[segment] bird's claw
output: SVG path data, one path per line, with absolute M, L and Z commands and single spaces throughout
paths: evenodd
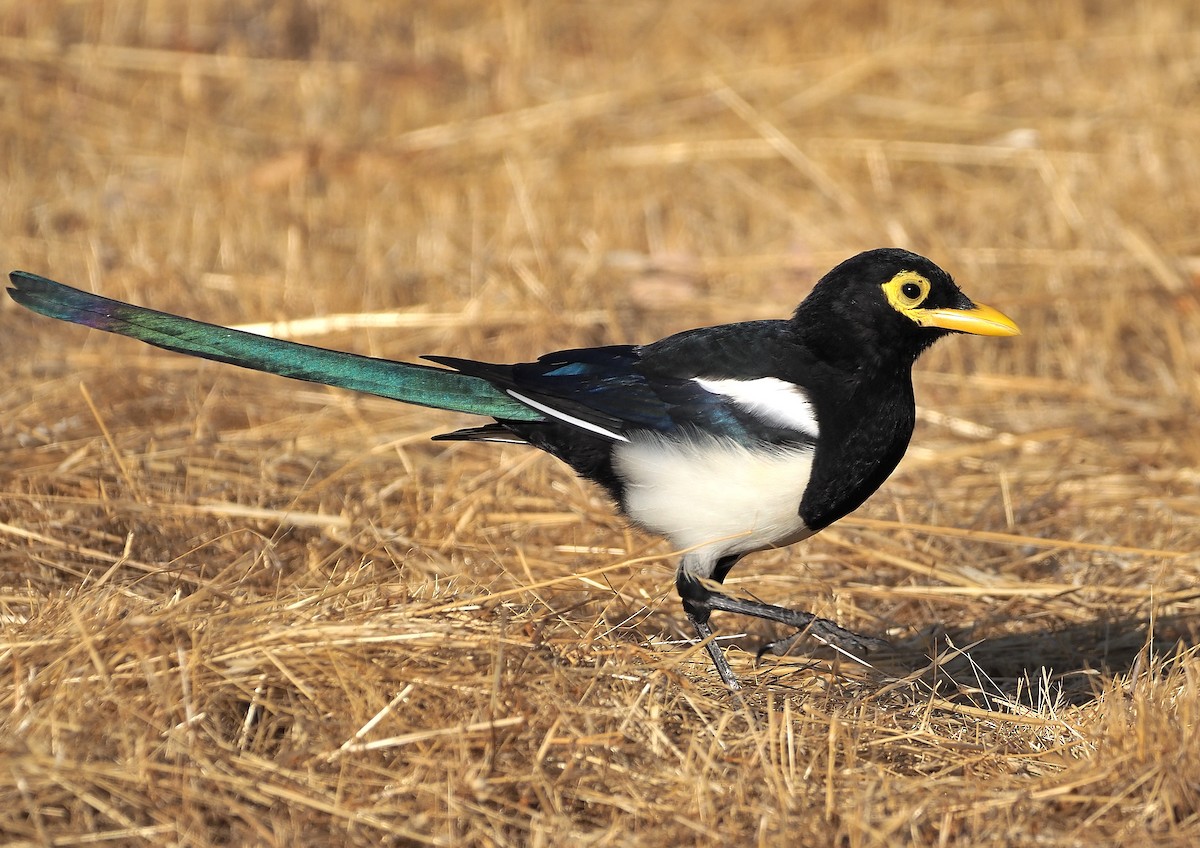
M 781 656 L 788 654 L 797 643 L 808 637 L 854 657 L 862 657 L 891 650 L 893 646 L 886 640 L 871 635 L 861 634 L 845 629 L 826 619 L 814 618 L 809 625 L 786 637 L 766 643 L 756 652 L 756 659 L 761 659 L 764 655 Z

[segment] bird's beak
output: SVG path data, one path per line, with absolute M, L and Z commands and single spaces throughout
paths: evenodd
M 970 308 L 964 309 L 945 308 L 943 309 L 913 310 L 914 318 L 920 326 L 935 327 L 958 332 L 989 336 L 1014 336 L 1020 334 L 1020 330 L 1014 321 L 994 308 L 979 303 Z

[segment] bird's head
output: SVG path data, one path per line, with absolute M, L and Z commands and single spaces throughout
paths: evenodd
M 995 336 L 1012 336 L 1021 333 L 1014 321 L 993 308 L 972 302 L 956 285 L 950 275 L 925 257 L 902 249 L 886 248 L 863 252 L 839 264 L 819 281 L 809 296 L 798 308 L 794 317 L 808 339 L 821 338 L 828 354 L 843 346 L 848 358 L 874 352 L 880 357 L 897 356 L 910 362 L 936 339 L 953 332 Z

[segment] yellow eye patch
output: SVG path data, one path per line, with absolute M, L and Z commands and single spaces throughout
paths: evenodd
M 892 307 L 903 314 L 907 314 L 922 304 L 930 292 L 931 284 L 927 278 L 915 271 L 902 271 L 882 286 L 884 293 Z

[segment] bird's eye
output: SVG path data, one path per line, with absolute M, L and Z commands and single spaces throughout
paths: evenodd
M 929 295 L 931 288 L 931 283 L 925 276 L 913 271 L 902 271 L 896 275 L 883 286 L 884 292 L 890 305 L 898 311 L 903 312 L 919 307 Z

